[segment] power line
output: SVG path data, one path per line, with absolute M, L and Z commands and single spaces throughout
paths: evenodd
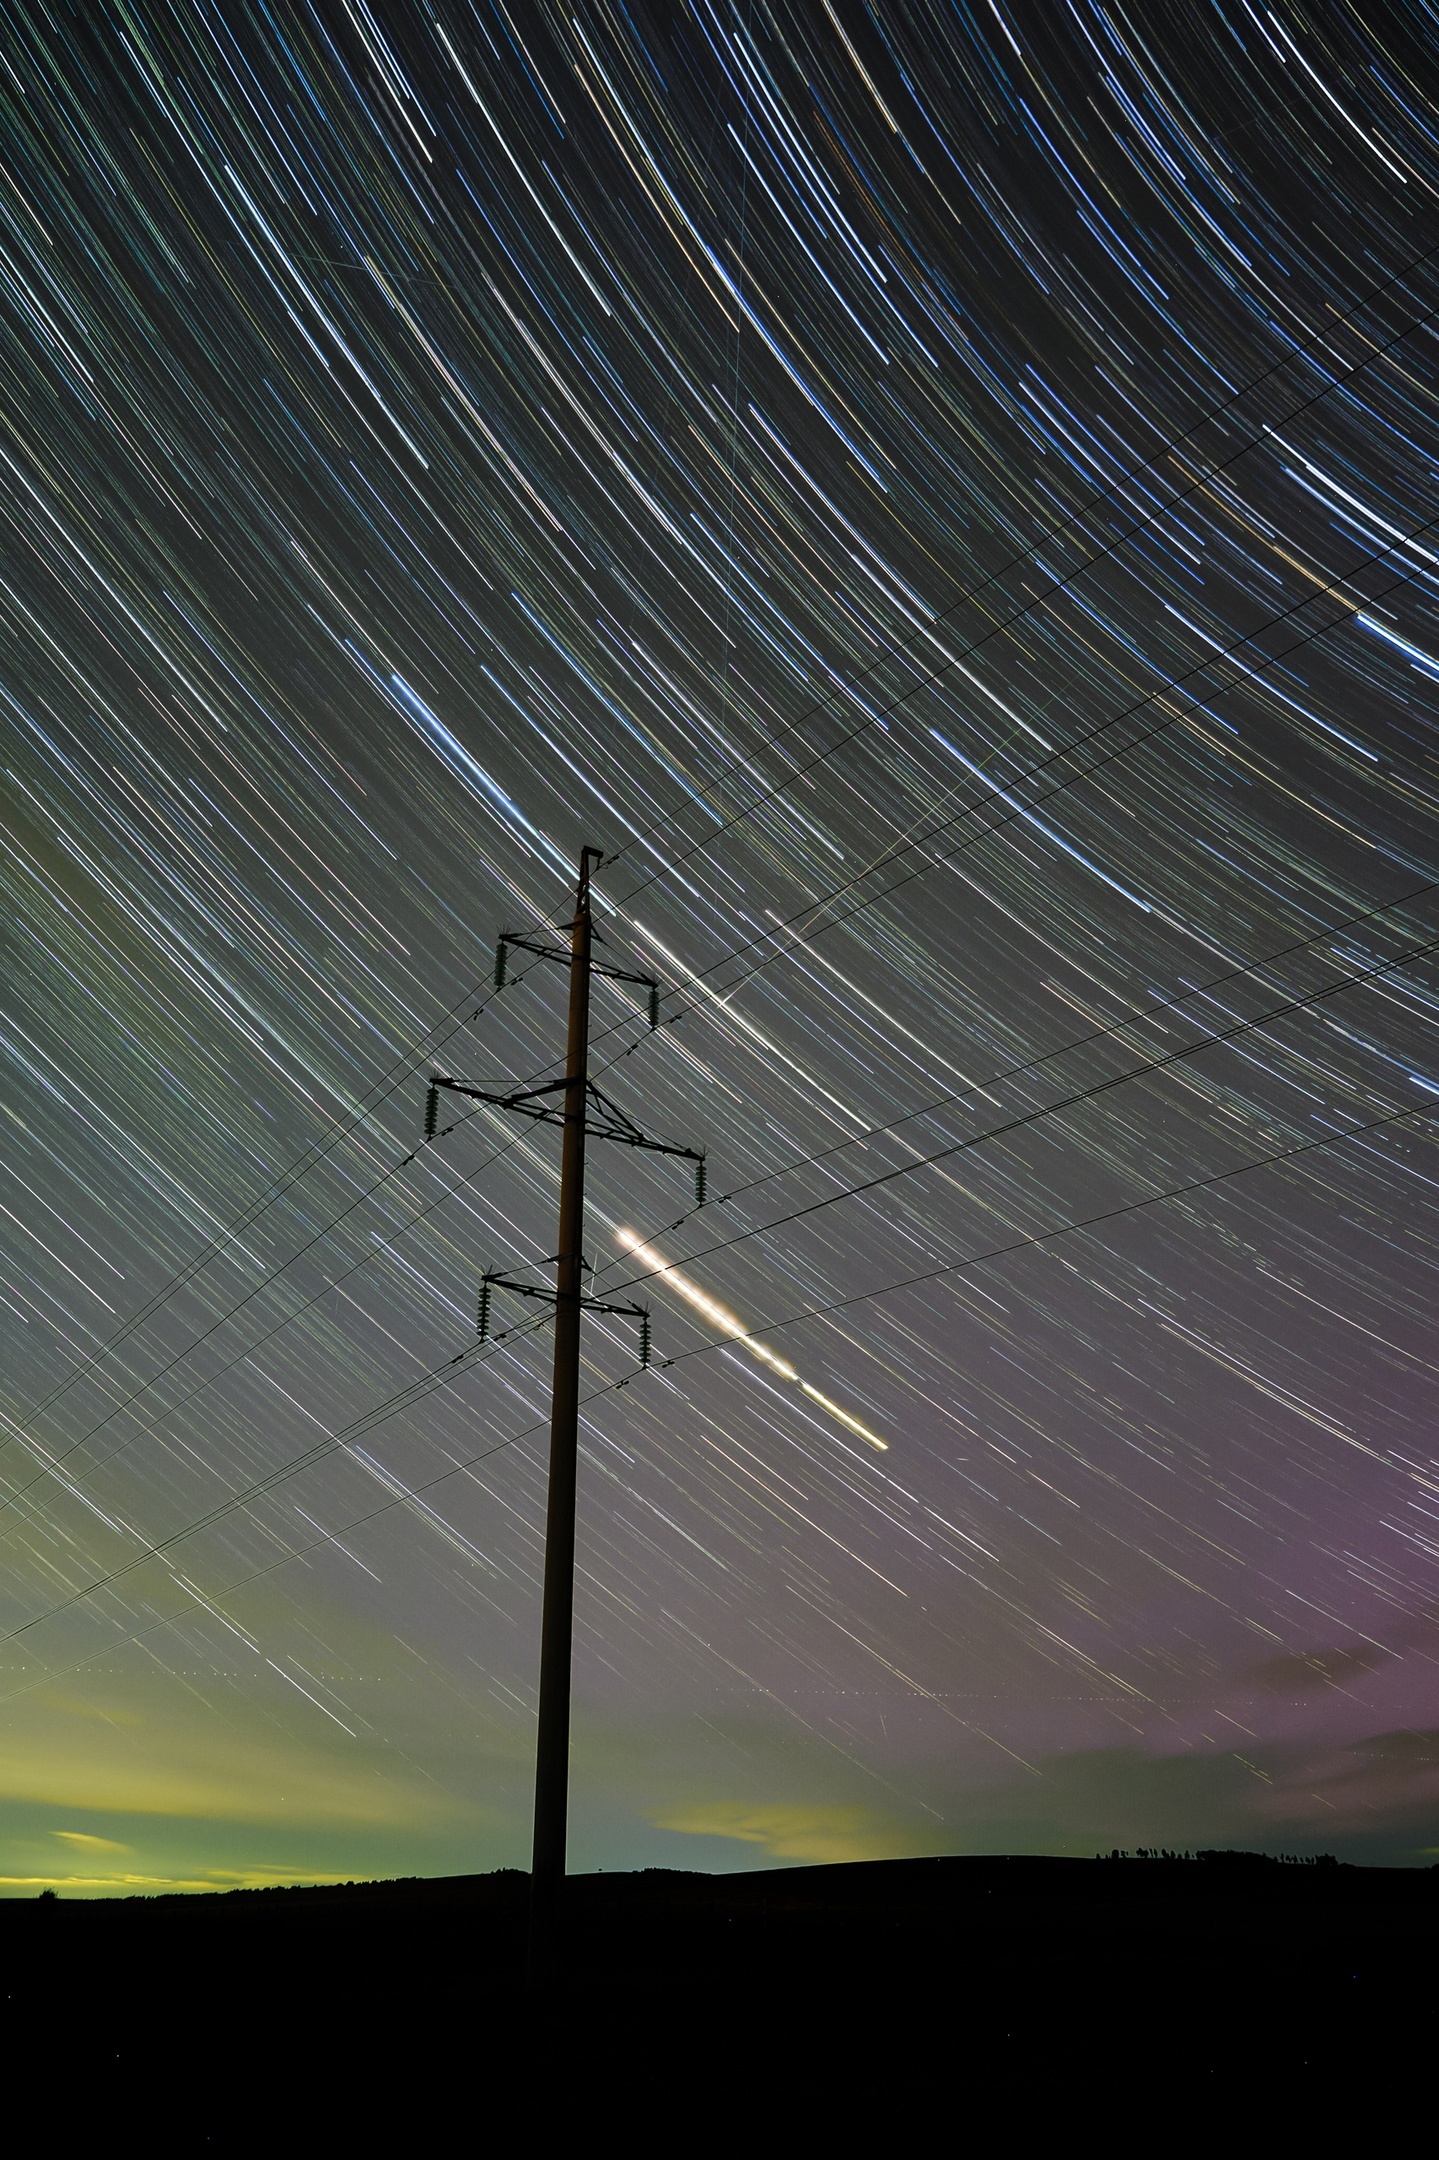
M 1281 961 L 1343 935 L 1363 923 L 1408 906 L 1439 889 L 1439 880 L 1430 880 L 1390 901 L 1349 916 L 1306 938 L 1252 962 L 1245 963 L 1171 997 L 1156 1000 L 1039 1056 L 1004 1068 L 988 1078 L 910 1109 L 881 1125 L 872 1126 L 834 1143 L 828 1148 L 795 1158 L 712 1198 L 711 1205 L 722 1206 L 759 1187 L 885 1135 L 900 1126 L 923 1118 L 1024 1075 L 1101 1041 L 1114 1038 L 1194 999 L 1206 998 L 1224 985 L 1274 967 Z M 667 1227 L 671 1232 L 693 1217 L 693 1208 Z M 1200 1048 L 1221 1038 L 1210 1035 L 1191 1047 Z M 1139 1077 L 1144 1067 L 1125 1077 Z
M 313 1142 L 259 1194 L 246 1203 L 238 1216 L 210 1239 L 204 1247 L 152 1293 L 145 1303 L 17 1420 L 0 1410 L 11 1430 L 0 1434 L 0 1445 L 11 1438 L 28 1438 L 30 1426 L 64 1393 L 104 1361 L 163 1304 L 251 1226 L 265 1210 L 309 1173 L 326 1154 L 369 1116 L 375 1106 L 393 1092 L 417 1055 L 446 1023 L 481 994 L 477 985 L 419 1036 L 376 1079 L 354 1107 L 332 1123 L 331 1130 Z M 493 1001 L 493 994 L 450 1034 L 479 1018 Z
M 827 1208 L 923 1170 L 959 1154 L 1075 1109 L 1116 1087 L 1146 1077 L 1298 1011 L 1305 1010 L 1342 991 L 1384 977 L 1439 948 L 1439 939 L 1430 939 L 1369 968 L 1356 970 L 1317 992 L 1287 1000 L 1265 1012 L 1223 1030 L 1214 1031 L 1185 1046 L 992 1127 L 905 1164 L 899 1165 L 857 1186 L 847 1187 L 763 1224 L 753 1227 L 667 1265 L 630 1278 L 615 1286 L 618 1293 L 663 1277 L 671 1267 L 688 1267 Z M 996 1076 L 993 1080 L 906 1115 L 894 1123 L 902 1123 L 975 1093 L 982 1093 L 1002 1079 L 1046 1063 L 1087 1042 L 1100 1039 L 1181 1001 L 1176 999 L 1163 1002 L 1032 1062 Z M 852 1136 L 817 1154 L 793 1160 L 735 1190 L 740 1193 L 815 1164 L 832 1154 L 874 1138 L 890 1127 L 882 1127 Z M 1433 880 L 1385 907 L 1369 910 L 1352 919 L 1357 922 L 1405 905 L 1437 888 Z M 1267 959 L 1185 993 L 1185 998 L 1206 995 L 1219 983 L 1273 963 Z M 1307 948 L 1351 926 L 1347 922 L 1272 957 L 1278 959 Z M 692 1209 L 667 1226 L 669 1233 L 682 1226 L 696 1211 Z M 717 1205 L 729 1204 L 737 1193 L 717 1196 Z
M 1307 1010 L 1326 999 L 1384 976 L 1439 949 L 1437 936 L 1372 967 L 1352 972 L 1340 981 L 1304 997 L 1290 999 L 1253 1018 L 1212 1033 L 1121 1074 L 1108 1077 L 1055 1102 L 1011 1118 L 911 1162 L 896 1166 L 856 1185 L 818 1199 L 762 1225 L 755 1226 L 686 1257 L 681 1265 L 690 1266 L 844 1201 L 858 1197 L 968 1151 L 1084 1105 L 1115 1088 L 1162 1071 L 1298 1011 Z M 618 1284 L 621 1292 L 663 1274 L 665 1270 L 652 1270 Z M 804 1164 L 786 1166 L 796 1170 Z
M 498 1443 L 490 1449 L 459 1464 L 437 1478 L 398 1494 L 368 1515 L 357 1518 L 339 1530 L 322 1534 L 305 1545 L 295 1548 L 213 1593 L 215 1604 L 191 1584 L 172 1576 L 175 1585 L 185 1596 L 214 1612 L 219 1600 L 312 1552 L 337 1543 L 358 1528 L 395 1507 L 408 1505 L 445 1477 L 476 1468 L 479 1464 L 545 1427 L 543 1419 Z M 37 1687 L 49 1685 L 54 1679 L 80 1670 L 97 1659 L 114 1653 L 117 1646 L 112 1644 L 92 1652 L 64 1667 L 49 1669 L 20 1688 L 0 1696 L 0 1702 L 12 1700 Z M 183 1615 L 175 1614 L 157 1620 L 126 1637 L 125 1647 L 167 1627 L 179 1624 Z M 51 1614 L 37 1616 L 36 1625 Z M 442 1386 L 444 1382 L 436 1378 L 434 1386 Z M 542 1323 L 537 1319 L 532 1325 L 537 1328 Z
M 90 1470 L 97 1469 L 171 1417 L 300 1318 L 351 1276 L 389 1250 L 418 1223 L 516 1147 L 523 1136 L 518 1133 L 463 1176 L 457 1179 L 359 1258 L 184 1395 L 155 1414 L 148 1423 L 126 1437 Z M 262 1280 L 123 1400 L 119 1402 L 22 1485 L 0 1499 L 1 1515 L 49 1476 L 58 1476 L 60 1467 L 110 1421 L 123 1412 L 256 1297 L 272 1286 L 291 1265 L 323 1240 L 369 1198 L 421 1156 L 418 1147 L 390 1167 L 337 1216 L 279 1264 L 267 1270 Z M 481 1114 L 475 1111 L 433 1134 L 433 1140 L 444 1139 Z M 502 987 L 513 987 L 534 972 L 529 968 Z M 75 1478 L 61 1479 L 66 1489 L 75 1490 Z M 34 1438 L 18 1430 L 14 1437 Z
M 47 1460 L 36 1476 L 0 1500 L 0 1514 L 47 1476 L 55 1473 L 58 1467 L 115 1417 L 128 1409 L 212 1335 L 227 1324 L 243 1308 L 274 1285 L 292 1265 L 324 1240 L 365 1202 L 419 1158 L 423 1148 L 416 1148 L 390 1166 L 349 1204 L 282 1261 L 265 1269 L 260 1280 L 143 1382 L 118 1402 L 66 1447 L 59 1456 Z M 463 1185 L 471 1181 L 517 1144 L 517 1138 L 507 1142 L 465 1177 L 456 1181 L 427 1205 L 417 1211 L 387 1239 L 380 1242 L 350 1267 L 344 1270 L 264 1334 L 257 1338 L 243 1351 L 218 1368 L 188 1394 L 159 1413 L 149 1424 L 120 1444 L 121 1448 L 150 1430 L 206 1389 L 236 1365 L 245 1362 L 254 1352 L 309 1310 L 334 1288 L 368 1262 L 391 1248 L 412 1225 L 432 1212 Z M 30 1428 L 45 1404 L 40 1404 L 24 1424 L 11 1419 L 12 1431 L 0 1435 L 0 1443 L 16 1439 L 27 1442 L 33 1451 L 39 1445 Z M 431 1137 L 442 1139 L 472 1119 L 465 1117 Z M 483 1003 L 464 1025 L 478 1019 L 494 1000 L 493 996 Z M 512 987 L 525 980 L 532 971 L 527 970 L 502 987 Z M 164 1293 L 157 1293 L 155 1304 L 163 1301 Z M 121 1451 L 117 1447 L 106 1460 Z M 452 1038 L 446 1036 L 435 1048 Z M 49 1400 L 54 1401 L 62 1387 Z M 257 1204 L 256 1215 L 263 1210 Z M 78 1371 L 71 1379 L 81 1377 Z
M 0 1635 L 0 1644 L 10 1641 L 94 1595 L 236 1510 L 266 1496 L 270 1491 L 360 1437 L 378 1423 L 410 1407 L 462 1376 L 455 1368 L 487 1363 L 491 1360 L 478 1354 L 485 1346 L 475 1343 L 335 1432 L 325 1436 L 298 1457 L 228 1497 L 185 1526 L 152 1543 L 118 1567 L 81 1588 L 53 1608 Z M 510 1337 L 537 1329 L 543 1322 L 539 1319 L 510 1331 Z M 491 1354 L 499 1355 L 497 1344 Z
M 1425 1105 L 1396 1110 L 1337 1133 L 1313 1137 L 1266 1156 L 1161 1192 L 1150 1194 L 1074 1222 L 1058 1225 L 976 1254 L 967 1255 L 884 1285 L 819 1304 L 658 1361 L 655 1369 L 663 1371 L 736 1342 L 753 1339 L 950 1275 L 956 1274 L 1099 1227 L 1151 1207 L 1208 1190 L 1233 1179 L 1318 1150 L 1349 1143 L 1379 1129 L 1417 1117 L 1433 1119 L 1437 1113 Z M 296 1549 L 215 1594 L 220 1598 L 287 1563 L 339 1540 L 396 1507 L 405 1505 L 456 1475 L 462 1474 L 544 1428 L 548 1420 L 540 1420 L 485 1450 L 404 1491 L 371 1512 Z M 0 1639 L 1 1644 L 59 1614 L 158 1553 L 247 1503 L 244 1493 L 218 1506 L 198 1522 L 171 1535 L 114 1575 L 84 1589 Z M 0 1699 L 7 1700 L 92 1661 L 88 1658 L 68 1667 L 48 1672 Z M 362 1431 L 408 1405 L 399 1397 L 367 1414 Z M 629 1384 L 630 1375 L 592 1391 L 581 1399 L 582 1407 Z M 414 1386 L 426 1393 L 448 1383 L 444 1367 L 435 1369 Z M 263 1482 L 267 1492 L 319 1456 L 283 1468 Z M 451 1367 L 474 1361 L 475 1346 L 450 1361 Z M 324 1453 L 346 1442 L 337 1436 L 316 1446 Z M 202 1594 L 187 1585 L 180 1585 L 190 1597 L 204 1603 Z M 147 1629 L 175 1624 L 175 1615 Z M 92 1656 L 113 1654 L 113 1646 Z M 346 1428 L 346 1438 L 354 1436 L 356 1428 Z
M 1011 792 L 1177 688 L 1192 698 L 1185 684 L 1319 599 L 1331 595 L 1361 572 L 1437 527 L 1439 517 L 1421 523 L 1399 539 L 1384 545 L 1299 601 L 1269 617 L 1228 646 L 1206 656 L 1190 668 L 1164 680 L 1139 699 L 1088 732 L 1020 773 L 1007 785 Z M 1157 737 L 1182 716 L 1172 714 L 1023 804 L 1007 803 L 1005 810 L 946 856 L 931 859 L 841 916 L 819 925 L 808 937 L 851 921 L 930 869 L 944 865 L 1114 761 Z M 805 917 L 830 904 L 888 860 L 929 842 L 966 816 L 1005 799 L 1005 790 L 994 786 L 990 796 L 968 803 L 921 839 L 905 842 L 835 889 L 807 903 L 783 923 L 759 934 L 673 986 L 678 991 L 703 983 L 718 970 L 777 937 Z M 1412 582 L 1418 572 L 1406 572 L 1365 601 L 1350 603 L 1350 613 L 1305 633 L 1277 654 L 1261 654 L 1255 666 L 1240 672 L 1250 679 L 1346 623 L 1359 605 L 1371 606 Z M 729 996 L 794 947 L 779 947 L 768 958 L 712 995 Z M 673 1026 L 689 1012 L 706 1009 L 698 1000 L 666 1023 Z
M 411 1229 L 519 1144 L 517 1134 L 402 1222 L 387 1239 L 378 1242 L 289 1313 L 173 1403 L 166 1405 L 145 1425 L 125 1437 L 101 1462 L 89 1466 L 92 1473 L 189 1404 L 237 1365 L 242 1364 L 362 1268 L 388 1251 Z M 61 1466 L 113 1418 L 132 1405 L 145 1388 L 138 1390 L 77 1437 L 62 1453 L 46 1462 L 33 1478 L 0 1499 L 1 1515 L 49 1476 L 59 1476 Z M 207 1331 L 212 1334 L 264 1288 L 271 1287 L 285 1269 L 345 1219 L 343 1213 L 287 1260 Z M 418 1149 L 394 1166 L 353 1204 L 355 1208 L 417 1157 Z M 190 1354 L 207 1336 L 202 1334 L 145 1383 L 147 1389 Z M 443 1138 L 481 1113 L 475 1112 L 433 1136 Z M 66 1490 L 75 1489 L 74 1477 L 60 1479 Z
M 1396 1110 L 1341 1132 L 1313 1138 L 1262 1157 L 1161 1192 L 1152 1193 L 1075 1222 L 1066 1223 L 954 1261 L 946 1262 L 870 1291 L 859 1292 L 744 1331 L 742 1335 L 725 1339 L 740 1340 L 771 1334 L 778 1330 L 959 1272 L 1101 1226 L 1147 1208 L 1207 1190 L 1236 1177 L 1286 1161 L 1315 1150 L 1346 1143 L 1386 1126 L 1415 1117 L 1435 1118 L 1437 1112 L 1423 1105 Z M 701 1353 L 693 1350 L 661 1362 L 661 1370 Z M 705 1351 L 722 1345 L 702 1345 Z
M 1282 1001 L 1264 1012 L 1112 1076 L 887 1171 L 685 1256 L 677 1265 L 689 1266 L 842 1202 L 921 1171 L 963 1153 L 1079 1107 L 1117 1087 L 1158 1073 L 1296 1012 L 1308 1010 L 1343 991 L 1383 977 L 1439 949 L 1439 938 L 1426 940 L 1369 967 L 1354 970 L 1321 990 Z M 1026 1064 L 1015 1066 L 989 1080 L 906 1114 L 891 1124 L 909 1122 L 1058 1058 L 1195 997 L 1206 996 L 1216 987 L 1332 938 L 1356 924 L 1407 905 L 1439 888 L 1439 881 L 1430 881 L 1392 902 L 1361 913 L 1268 958 L 1231 971 L 1176 998 L 1164 1000 Z M 811 1166 L 833 1154 L 880 1136 L 893 1125 L 851 1135 L 826 1150 L 796 1159 L 715 1199 L 717 1205 L 729 1204 L 740 1193 Z M 663 1268 L 630 1278 L 615 1286 L 617 1294 L 664 1275 Z M 672 1232 L 698 1212 L 691 1209 L 667 1227 Z
M 1344 597 L 1338 590 L 1363 571 L 1438 527 L 1439 516 L 1422 522 L 1401 538 L 1376 549 L 1343 572 L 1283 610 L 1275 612 L 1250 631 L 1178 673 L 1167 678 L 1134 702 L 1025 770 L 1006 785 L 1015 790 L 1177 689 L 1192 697 L 1185 685 L 1295 616 L 1316 601 L 1329 596 Z M 927 845 L 941 833 L 975 811 L 987 808 L 996 797 L 1003 802 L 1005 791 L 995 783 L 990 796 L 967 804 L 919 839 L 905 841 L 834 890 L 800 909 L 787 921 L 761 934 L 714 964 L 705 974 L 769 941 L 803 917 L 829 905 L 878 868 L 916 847 Z M 963 844 L 962 852 L 1030 813 L 1055 795 L 1083 782 L 1104 766 L 1144 745 L 1176 723 L 1181 716 L 1174 713 L 1027 803 L 1007 805 L 1007 812 Z M 1370 597 L 1350 603 L 1350 612 L 1307 632 L 1278 654 L 1260 654 L 1256 667 L 1241 669 L 1241 679 L 1250 679 L 1347 623 L 1358 606 L 1371 606 L 1412 582 L 1420 572 L 1410 570 Z M 935 859 L 913 871 L 842 918 L 820 927 L 831 928 L 874 906 L 910 880 L 941 864 Z M 717 994 L 728 995 L 758 971 L 754 970 Z M 703 981 L 703 974 L 690 980 Z
M 756 1226 L 695 1254 L 687 1255 L 681 1264 L 690 1266 L 756 1237 L 764 1236 L 792 1222 L 848 1199 L 861 1196 L 871 1190 L 917 1172 L 958 1154 L 1077 1107 L 1116 1087 L 1146 1076 L 1193 1057 L 1206 1049 L 1232 1041 L 1244 1034 L 1268 1025 L 1290 1013 L 1311 1008 L 1315 1004 L 1344 990 L 1384 976 L 1439 948 L 1439 937 L 1422 943 L 1369 968 L 1353 971 L 1338 982 L 1301 998 L 1290 999 L 1249 1020 L 1236 1023 L 1228 1029 L 1214 1032 L 1189 1045 L 1184 1046 L 1122 1074 L 1113 1076 L 1076 1092 L 1056 1103 L 1041 1107 L 960 1141 L 917 1161 L 899 1166 L 861 1184 L 827 1196 L 763 1225 Z M 271 1484 L 297 1472 L 319 1457 L 311 1450 L 294 1464 L 274 1473 L 257 1487 L 255 1491 L 268 1490 Z M 628 1279 L 618 1286 L 619 1290 L 631 1289 L 641 1283 L 663 1277 L 666 1269 L 656 1269 Z M 377 1418 L 392 1414 L 395 1408 L 403 1407 L 410 1391 L 406 1392 L 375 1412 L 366 1414 Z M 343 1444 L 343 1438 L 349 1436 L 354 1428 L 347 1428 L 345 1435 L 333 1437 L 315 1445 L 321 1454 L 328 1453 L 337 1445 Z M 1207 1183 L 1218 1182 L 1228 1176 L 1238 1174 L 1238 1170 L 1219 1174 L 1216 1178 L 1199 1181 L 1194 1190 Z M 1130 1212 L 1134 1205 L 1150 1203 L 1146 1201 L 1120 1209 L 1119 1213 Z M 791 1170 L 804 1167 L 803 1162 L 785 1166 Z M 1262 1159 L 1268 1161 L 1282 1159 L 1281 1155 Z M 206 1517 L 198 1527 L 205 1527 L 210 1518 Z M 510 1330 L 509 1335 L 530 1330 Z M 1094 1221 L 1109 1218 L 1105 1216 L 1090 1219 Z M 930 1279 L 926 1276 L 913 1278 L 917 1280 Z M 1005 1252 L 1018 1247 L 1004 1247 Z M 242 1499 L 238 1499 L 233 1504 L 243 1504 Z M 448 1368 L 437 1368 L 442 1374 Z M 1061 1234 L 1057 1231 L 1043 1236 Z M 1026 1239 L 1020 1243 L 1036 1242 Z M 1367 1130 L 1367 1126 L 1353 1130 Z M 450 1363 L 459 1363 L 458 1358 Z M 128 1567 L 120 1572 L 129 1572 Z M 823 1310 L 834 1309 L 826 1306 Z M 431 1205 L 439 1205 L 438 1200 Z

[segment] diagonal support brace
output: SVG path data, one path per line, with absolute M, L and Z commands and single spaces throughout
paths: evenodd
M 481 1278 L 478 1317 L 480 1340 L 489 1340 L 490 1299 L 493 1288 L 503 1288 L 515 1294 L 556 1306 L 559 1295 L 558 1290 L 527 1282 L 497 1270 L 488 1270 Z M 651 1313 L 648 1307 L 636 1303 L 615 1301 L 582 1294 L 580 1304 L 584 1310 L 612 1316 L 631 1318 L 640 1324 L 640 1362 L 643 1367 L 650 1365 L 650 1341 Z
M 572 957 L 569 948 L 520 933 L 501 933 L 497 948 L 494 978 L 496 989 L 504 988 L 508 980 L 508 955 L 511 950 L 521 950 L 569 969 Z M 614 981 L 633 985 L 648 991 L 648 1019 L 652 1031 L 660 1025 L 659 1004 L 662 986 L 656 977 L 610 965 L 591 957 L 590 973 Z
M 705 1151 L 651 1138 L 591 1081 L 586 1083 L 586 1097 L 600 1112 L 599 1118 L 585 1121 L 590 1136 L 689 1161 L 701 1169 L 706 1161 Z M 476 1087 L 437 1073 L 430 1080 L 431 1089 L 443 1089 L 486 1104 L 530 1117 L 535 1121 L 563 1127 L 566 1121 L 564 1111 L 548 1105 L 543 1098 L 562 1094 L 568 1085 L 566 1078 L 522 1091 L 495 1090 Z

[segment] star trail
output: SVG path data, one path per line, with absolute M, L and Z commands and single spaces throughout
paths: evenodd
M 521 953 L 497 981 L 495 937 L 563 924 L 581 845 L 603 849 L 594 902 L 606 960 L 662 981 L 658 1028 L 634 985 L 596 982 L 593 1070 L 627 1116 L 707 1155 L 704 1197 L 674 1160 L 593 1147 L 587 1237 L 595 1288 L 651 1304 L 656 1361 L 640 1371 L 628 1322 L 586 1322 L 570 1864 L 718 1867 L 902 1854 L 1240 1844 L 1416 1863 L 1439 1851 L 1439 1469 L 1432 1414 L 1439 1052 L 1438 136 L 1435 11 L 1293 4 L 730 3 L 147 5 L 3 9 L 0 409 L 4 1192 L 0 1192 L 0 1891 L 100 1893 L 526 1865 L 533 1762 L 549 1349 L 542 1313 L 503 1304 L 480 1342 L 475 1301 L 487 1268 L 547 1281 L 559 1178 L 555 1135 L 454 1096 L 425 1137 L 430 1072 L 482 1089 L 536 1086 L 561 1070 L 564 978 Z

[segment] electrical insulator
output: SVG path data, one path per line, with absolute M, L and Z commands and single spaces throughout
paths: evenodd
M 427 1093 L 424 1130 L 424 1136 L 427 1143 L 434 1139 L 437 1121 L 438 1087 L 431 1081 Z
M 506 941 L 502 938 L 497 945 L 494 973 L 494 987 L 497 992 L 506 986 L 508 949 Z
M 660 1018 L 660 994 L 658 985 L 652 985 L 649 994 L 649 1026 L 652 1031 L 658 1029 Z
M 490 1309 L 491 1285 L 489 1279 L 483 1279 L 480 1289 L 478 1307 L 478 1335 L 481 1342 L 488 1340 Z
M 695 1206 L 700 1209 L 706 1204 L 707 1190 L 707 1169 L 705 1159 L 701 1157 L 696 1164 L 695 1177 Z
M 651 1361 L 651 1320 L 648 1311 L 641 1314 L 640 1329 L 640 1364 L 647 1369 Z

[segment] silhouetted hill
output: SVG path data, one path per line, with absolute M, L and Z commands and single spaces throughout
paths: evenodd
M 522 1987 L 528 1877 L 515 1873 L 90 1902 L 14 1900 L 0 1908 L 10 2053 L 78 2098 L 162 2088 L 183 2103 L 175 2150 L 257 2150 L 264 2123 L 386 2114 L 423 2087 L 435 2122 L 478 2082 L 489 2118 L 581 2107 L 586 2093 L 655 2108 L 667 2093 L 704 2108 L 849 2117 L 886 2109 L 895 2126 L 947 2077 L 963 2085 L 967 2111 L 1021 2104 L 1032 2126 L 1081 2091 L 1085 2110 L 1177 2089 L 1209 2103 L 1337 2107 L 1357 2068 L 1429 2043 L 1439 1872 L 1285 1864 L 1258 1855 L 1214 1854 L 1195 1859 L 954 1858 L 800 1868 L 719 1877 L 665 1870 L 573 1877 L 568 1885 L 566 1978 L 550 1999 L 532 2002 Z M 440 2150 L 439 2131 L 397 2150 Z

